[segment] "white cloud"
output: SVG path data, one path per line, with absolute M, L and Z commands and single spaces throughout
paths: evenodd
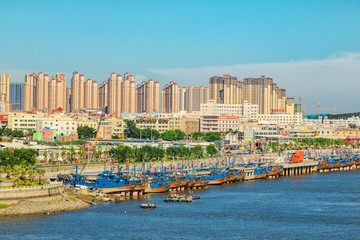
M 138 84 L 142 83 L 142 82 L 147 80 L 147 77 L 144 76 L 140 74 L 135 74 L 134 77 L 135 83 Z
M 339 53 L 322 60 L 306 60 L 276 63 L 246 64 L 240 64 L 228 66 L 209 66 L 196 68 L 150 69 L 149 71 L 176 82 L 182 86 L 197 85 L 208 85 L 208 79 L 212 76 L 217 75 L 228 74 L 238 77 L 240 80 L 247 77 L 258 77 L 262 74 L 272 78 L 279 87 L 287 89 L 287 95 L 296 99 L 300 96 L 305 96 L 303 103 L 311 112 L 315 112 L 314 102 L 339 102 L 342 104 L 323 105 L 323 108 L 331 108 L 336 107 L 340 108 L 341 112 L 360 111 L 360 52 L 355 53 Z

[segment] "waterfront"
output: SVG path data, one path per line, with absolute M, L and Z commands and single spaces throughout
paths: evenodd
M 4 218 L 0 219 L 0 230 L 3 239 L 108 239 L 112 238 L 129 239 L 152 239 L 156 238 L 181 239 L 269 239 L 273 238 L 284 239 L 357 239 L 360 225 L 360 171 L 349 171 L 280 178 L 275 180 L 255 181 L 209 188 L 193 193 L 201 195 L 201 199 L 190 203 L 166 203 L 162 201 L 167 195 L 149 194 L 138 200 L 127 201 L 120 203 L 99 204 L 88 209 L 72 212 L 44 215 Z M 140 202 L 155 202 L 158 207 L 153 210 L 139 208 Z

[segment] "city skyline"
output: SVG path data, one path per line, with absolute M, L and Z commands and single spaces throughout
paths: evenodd
M 149 2 L 143 1 L 110 1 L 106 2 L 92 1 L 67 1 L 52 3 L 44 1 L 0 1 L 0 7 L 4 10 L 0 18 L 0 28 L 4 34 L 0 48 L 0 74 L 11 74 L 13 83 L 22 82 L 24 75 L 31 72 L 64 73 L 69 80 L 74 70 L 85 73 L 87 77 L 99 83 L 107 80 L 108 73 L 129 71 L 134 74 L 135 84 L 140 84 L 145 80 L 152 79 L 159 82 L 161 87 L 172 80 L 182 86 L 201 86 L 207 83 L 210 76 L 229 74 L 240 79 L 265 75 L 271 77 L 298 101 L 298 96 L 305 96 L 302 103 L 312 112 L 317 112 L 313 102 L 341 102 L 340 112 L 360 111 L 360 107 L 355 103 L 360 100 L 357 94 L 360 89 L 357 79 L 360 73 L 360 47 L 358 41 L 360 30 L 355 23 L 360 21 L 360 3 L 356 1 L 305 1 L 296 3 L 283 1 L 195 1 L 168 2 L 164 1 Z M 43 13 L 34 17 L 32 9 Z M 46 34 L 32 34 L 37 31 L 45 32 Z M 27 36 L 25 42 L 23 36 Z

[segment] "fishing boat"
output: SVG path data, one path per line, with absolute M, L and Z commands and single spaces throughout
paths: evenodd
M 156 205 L 153 203 L 148 204 L 144 203 L 139 206 L 142 208 L 148 208 L 152 209 L 156 208 Z
M 224 183 L 225 173 L 223 172 L 217 172 L 213 171 L 206 179 L 208 180 L 208 184 L 211 185 L 220 185 Z
M 281 171 L 280 171 L 279 167 L 275 166 L 272 166 L 268 167 L 267 177 L 268 176 L 276 176 L 281 175 Z
M 155 178 L 155 179 L 150 180 L 148 188 L 145 190 L 150 193 L 160 193 L 167 192 L 169 190 L 168 183 L 159 178 Z
M 75 186 L 76 187 L 84 187 L 90 189 L 97 189 L 102 190 L 100 191 L 107 194 L 110 193 L 115 193 L 122 192 L 133 191 L 135 187 L 135 184 L 132 184 L 128 178 L 124 177 L 118 173 L 116 174 L 111 173 L 107 171 L 105 171 L 95 176 L 94 180 L 91 177 L 91 179 L 86 176 L 79 176 L 77 173 L 76 177 L 71 180 L 71 185 Z
M 254 178 L 257 179 L 262 179 L 267 177 L 267 172 L 265 168 L 257 168 L 256 170 L 255 168 L 254 174 Z

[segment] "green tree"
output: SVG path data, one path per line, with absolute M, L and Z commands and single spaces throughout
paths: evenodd
M 204 137 L 204 133 L 200 132 L 195 132 L 191 134 L 191 139 L 197 141 L 203 140 L 201 139 Z
M 166 141 L 170 141 L 183 140 L 185 136 L 185 133 L 177 129 L 175 130 L 169 130 L 162 133 L 161 138 Z
M 191 155 L 194 157 L 200 158 L 203 157 L 203 148 L 199 145 L 196 146 L 192 148 L 191 149 Z
M 212 157 L 218 153 L 218 151 L 214 144 L 211 144 L 207 146 L 206 149 L 207 154 L 211 156 Z
M 136 127 L 136 125 L 135 121 L 131 120 L 126 120 L 126 128 L 124 129 L 124 133 L 127 138 L 140 138 L 140 129 Z
M 94 138 L 96 135 L 96 129 L 86 126 L 81 126 L 83 127 L 78 127 L 77 129 L 78 137 L 79 139 L 83 139 Z
M 222 140 L 221 134 L 218 132 L 207 132 L 204 137 L 205 141 L 209 142 L 213 142 L 217 140 Z

